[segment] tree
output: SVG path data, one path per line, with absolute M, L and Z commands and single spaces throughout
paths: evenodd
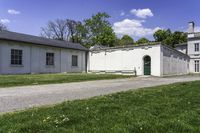
M 172 47 L 174 47 L 175 43 L 176 44 L 187 42 L 187 34 L 183 32 L 177 31 L 173 32 L 172 33 L 170 29 L 166 30 L 159 30 L 156 32 L 155 32 L 153 36 L 154 36 L 155 40 L 155 41 L 159 42 L 163 42 L 161 43 L 168 45 Z
M 52 39 L 63 40 L 69 40 L 69 30 L 68 32 L 67 22 L 65 20 L 59 19 L 54 20 L 56 21 L 49 21 L 46 27 L 42 27 L 41 30 L 41 35 L 44 37 Z
M 6 26 L 4 24 L 0 23 L 0 31 L 8 30 Z
M 114 46 L 116 38 L 116 36 L 113 30 L 111 25 L 107 19 L 111 17 L 108 14 L 104 13 L 96 13 L 98 14 L 94 15 L 89 19 L 84 20 L 84 22 L 74 21 L 76 20 L 65 19 L 67 20 L 58 19 L 54 21 L 49 21 L 47 25 L 45 27 L 41 28 L 41 35 L 44 37 L 53 39 L 64 40 L 70 41 L 76 43 L 80 43 L 84 45 L 89 47 L 95 45 L 99 45 Z
M 79 21 L 72 20 L 68 19 L 64 20 L 60 19 L 58 19 L 54 21 L 49 21 L 47 25 L 47 26 L 41 28 L 41 36 L 45 37 L 46 38 L 52 39 L 63 40 L 69 41 L 75 43 L 83 43 L 87 33 L 87 31 L 84 25 Z
M 168 38 L 170 35 L 171 37 L 171 33 L 172 34 L 170 29 L 166 30 L 159 30 L 155 32 L 153 36 L 156 42 L 161 42 Z
M 85 29 L 85 25 L 80 22 L 78 22 L 76 26 L 76 28 L 75 32 L 76 30 L 75 34 L 74 39 L 75 37 L 75 42 L 78 43 L 84 44 L 85 41 L 86 43 L 86 37 L 88 32 L 86 28 Z
M 173 40 L 174 42 L 172 43 L 177 44 L 187 42 L 187 34 L 183 32 L 177 31 L 176 30 L 173 34 Z
M 134 42 L 133 38 L 128 35 L 124 35 L 120 40 L 120 45 L 130 45 L 134 44 Z
M 69 37 L 71 42 L 76 43 L 81 43 L 83 38 L 87 32 L 86 30 L 80 21 L 77 21 L 68 19 L 66 20 L 67 24 Z
M 92 45 L 90 46 L 97 45 L 102 45 L 109 46 L 113 46 L 116 38 L 116 36 L 113 30 L 111 25 L 107 19 L 111 17 L 106 13 L 97 13 L 97 14 L 92 16 L 92 18 L 88 19 L 85 20 L 85 26 L 88 32 L 87 37 L 87 44 Z
M 144 38 L 140 38 L 136 43 L 137 44 L 144 44 L 150 42 L 148 39 L 143 37 Z

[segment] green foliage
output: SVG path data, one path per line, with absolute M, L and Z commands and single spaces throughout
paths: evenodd
M 124 35 L 119 41 L 119 45 L 130 45 L 134 44 L 134 42 L 133 38 L 128 35 Z
M 200 116 L 199 118 L 200 111 L 200 81 L 194 81 L 196 82 L 180 83 L 156 87 L 147 88 L 147 89 L 134 90 L 105 96 L 101 96 L 85 100 L 80 100 L 67 102 L 50 107 L 35 108 L 20 112 L 1 115 L 0 118 L 0 133 L 42 133 L 46 132 L 51 133 L 81 133 L 79 132 L 88 133 L 117 133 L 121 132 L 126 133 L 200 133 Z
M 116 37 L 111 25 L 108 20 L 111 17 L 106 13 L 97 13 L 97 14 L 92 16 L 92 18 L 88 19 L 85 20 L 85 26 L 88 32 L 87 37 L 86 43 L 92 45 L 90 46 L 96 45 L 113 46 L 115 41 Z
M 84 24 L 80 22 L 77 22 L 76 26 L 75 27 L 75 35 L 74 33 L 73 37 L 71 37 L 71 40 L 73 43 L 72 39 L 73 39 L 75 43 L 85 44 L 84 43 L 84 39 L 85 41 L 88 32 L 87 29 L 86 29 Z
M 177 31 L 176 30 L 173 34 L 170 29 L 166 30 L 159 30 L 155 32 L 153 36 L 154 36 L 155 41 L 159 42 L 163 42 L 161 43 L 168 45 L 172 47 L 174 47 L 175 43 L 176 44 L 187 42 L 187 34 L 183 32 Z
M 177 31 L 176 30 L 173 34 L 174 45 L 175 44 L 177 44 L 187 42 L 187 34 L 183 32 Z
M 144 44 L 150 42 L 148 39 L 143 37 L 144 38 L 141 38 L 135 43 L 139 45 L 140 44 Z
M 0 75 L 0 87 L 8 87 L 15 86 L 32 85 L 46 84 L 63 83 L 75 82 L 86 81 L 94 80 L 109 79 L 126 78 L 131 77 L 129 76 L 120 75 L 104 74 L 100 75 L 96 74 L 34 74 L 36 75 L 32 74 L 34 75 Z
M 41 35 L 44 37 L 53 39 L 64 40 L 76 43 L 80 43 L 88 47 L 95 45 L 97 45 L 114 46 L 116 38 L 116 36 L 109 21 L 107 20 L 111 17 L 106 13 L 96 13 L 98 14 L 92 16 L 91 18 L 87 19 L 82 22 L 77 21 L 68 19 L 64 20 L 60 19 L 56 19 L 55 21 L 49 21 L 49 22 L 46 26 L 41 28 Z
M 160 42 L 164 41 L 164 40 L 170 36 L 172 35 L 170 34 L 172 34 L 170 29 L 166 29 L 168 30 L 159 30 L 155 32 L 153 36 L 155 40 L 155 41 Z

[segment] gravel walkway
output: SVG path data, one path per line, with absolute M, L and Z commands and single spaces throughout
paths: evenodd
M 159 78 L 155 77 L 140 77 L 128 79 L 107 80 L 95 81 L 72 83 L 57 84 L 49 85 L 27 86 L 20 87 L 4 88 L 0 88 L 0 113 L 10 112 L 18 110 L 21 110 L 32 107 L 44 105 L 49 105 L 59 103 L 67 100 L 71 100 L 89 98 L 95 96 L 103 95 L 122 91 L 126 91 L 131 89 L 135 89 L 154 86 L 174 83 L 179 82 L 191 81 L 200 80 L 200 76 L 178 76 L 176 77 Z

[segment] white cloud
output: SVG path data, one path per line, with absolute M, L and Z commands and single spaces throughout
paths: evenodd
M 8 12 L 9 14 L 16 15 L 20 14 L 20 11 L 15 10 L 13 9 L 9 9 Z
M 145 20 L 125 19 L 124 20 L 119 22 L 115 22 L 113 26 L 113 30 L 114 30 L 116 34 L 121 35 L 125 35 L 125 34 L 135 37 L 143 37 L 151 35 L 157 31 L 157 30 L 161 29 L 160 27 L 150 28 L 145 28 L 142 23 L 146 22 L 145 21 Z
M 140 18 L 144 18 L 142 19 L 149 17 L 153 17 L 154 15 L 150 9 L 148 8 L 144 9 L 132 9 L 130 12 L 130 13 L 135 15 Z
M 8 19 L 0 19 L 0 22 L 4 24 L 10 23 L 10 20 Z
M 123 11 L 121 11 L 120 16 L 124 16 L 125 14 L 125 12 Z

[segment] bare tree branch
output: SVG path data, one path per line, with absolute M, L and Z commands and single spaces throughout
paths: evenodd
M 41 35 L 44 37 L 54 39 L 63 40 L 67 40 L 68 42 L 67 38 L 68 30 L 66 21 L 61 19 L 58 19 L 54 21 L 49 21 L 46 27 L 42 27 L 41 30 Z
M 4 25 L 5 24 L 0 23 L 0 31 L 4 31 L 9 29 Z

